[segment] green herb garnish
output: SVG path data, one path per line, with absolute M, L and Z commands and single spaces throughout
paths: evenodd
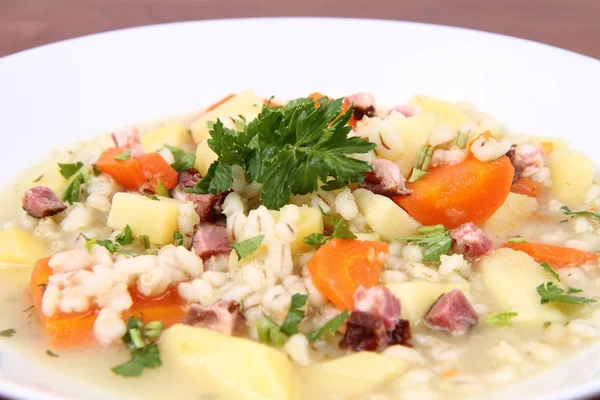
M 83 163 L 81 162 L 77 162 L 75 163 L 68 163 L 66 164 L 58 163 L 59 171 L 62 176 L 66 179 L 68 179 L 83 167 Z M 40 179 L 42 178 L 38 178 L 38 180 Z
M 522 237 L 518 236 L 514 236 L 516 237 L 512 237 L 508 238 L 508 242 L 511 243 L 522 243 L 526 242 L 526 239 Z
M 184 237 L 183 236 L 180 232 L 176 231 L 175 231 L 173 235 L 173 239 L 175 240 L 175 244 L 176 246 L 180 246 L 183 245 L 184 241 Z
M 158 201 L 159 201 L 159 199 L 156 195 L 148 194 L 144 194 L 144 196 L 151 200 Z
M 252 238 L 236 243 L 230 245 L 230 247 L 234 249 L 237 254 L 239 259 L 245 258 L 251 254 L 257 249 L 259 248 L 264 238 L 264 235 L 259 235 Z
M 284 339 L 279 327 L 276 322 L 269 317 L 264 314 L 264 318 L 257 321 L 257 328 L 258 338 L 260 343 L 268 344 L 272 343 L 279 347 L 283 346 Z
M 339 314 L 331 319 L 327 322 L 320 328 L 316 330 L 310 332 L 306 335 L 309 341 L 314 341 L 322 338 L 329 334 L 335 334 L 344 322 L 345 322 L 349 315 L 349 311 L 348 310 Z
M 162 332 L 163 328 L 162 321 L 154 321 L 147 323 L 144 327 L 142 318 L 138 319 L 130 316 L 127 323 L 127 330 L 122 339 L 125 344 L 131 353 L 131 360 L 112 368 L 113 373 L 126 377 L 133 377 L 140 376 L 145 368 L 154 368 L 162 365 L 159 350 L 155 342 Z
M 348 137 L 351 127 L 345 125 L 352 116 L 352 106 L 343 113 L 341 108 L 343 99 L 329 100 L 325 98 L 319 100 L 320 106 L 316 105 L 313 99 L 307 98 L 292 100 L 283 107 L 272 108 L 265 105 L 257 118 L 247 124 L 241 132 L 225 128 L 219 119 L 215 122 L 210 131 L 209 147 L 218 155 L 218 159 L 210 167 L 207 173 L 194 188 L 186 188 L 185 192 L 198 193 L 212 193 L 216 194 L 229 190 L 233 180 L 232 165 L 241 165 L 252 182 L 262 183 L 261 199 L 264 206 L 270 209 L 278 209 L 287 204 L 293 194 L 306 194 L 316 191 L 319 187 L 319 182 L 327 182 L 330 176 L 334 181 L 346 184 L 355 182 L 360 183 L 364 180 L 364 172 L 372 170 L 366 162 L 349 157 L 349 154 L 366 153 L 376 146 L 358 137 Z
M 421 227 L 417 228 L 415 231 L 421 235 L 395 238 L 393 239 L 414 244 L 426 248 L 424 252 L 423 261 L 440 262 L 440 256 L 449 253 L 452 243 L 452 239 L 449 234 L 449 230 L 439 223 L 438 225 Z
M 460 132 L 459 132 L 456 138 L 455 145 L 460 149 L 465 149 L 468 143 L 468 135 L 464 133 Z
M 316 248 L 317 249 L 332 239 L 336 238 L 357 239 L 356 235 L 345 225 L 342 219 L 338 219 L 331 216 L 330 214 L 326 213 L 321 209 L 322 215 L 330 218 L 331 222 L 335 225 L 331 236 L 327 237 L 320 233 L 313 233 L 304 238 L 303 241 L 306 244 Z
M 159 196 L 166 197 L 170 197 L 168 190 L 165 187 L 162 183 L 162 182 L 159 181 L 157 185 L 156 192 L 157 195 Z
M 91 239 L 82 234 L 82 236 L 86 241 L 85 246 L 90 254 L 94 245 L 98 245 L 104 247 L 110 251 L 112 253 L 114 253 L 118 251 L 120 247 L 118 243 L 115 243 L 108 239 L 104 240 Z
M 44 174 L 42 174 L 39 176 L 34 180 L 33 179 L 33 183 L 37 183 L 38 182 L 43 178 Z
M 563 210 L 564 215 L 570 215 L 581 216 L 598 220 L 600 220 L 600 213 L 597 213 L 589 211 L 574 211 L 570 210 L 568 206 L 562 206 L 564 207 L 559 208 Z
M 123 161 L 127 160 L 131 157 L 132 151 L 130 150 L 128 150 L 124 152 L 114 156 L 114 159 Z
M 71 204 L 78 201 L 81 193 L 81 185 L 90 183 L 90 176 L 87 168 L 80 163 L 76 163 L 82 165 L 76 172 L 70 175 L 66 184 L 65 188 L 61 197 L 61 200 Z M 68 172 L 70 173 L 70 169 Z
M 115 239 L 121 245 L 127 245 L 133 243 L 134 240 L 131 228 L 129 225 L 126 225 L 122 232 L 117 235 Z
M 569 295 L 568 293 L 577 293 L 582 290 L 576 289 L 574 291 L 569 289 L 566 295 L 564 290 L 560 288 L 550 281 L 545 283 L 541 284 L 536 288 L 537 292 L 540 296 L 540 300 L 541 304 L 545 304 L 551 302 L 558 302 L 570 304 L 582 304 L 593 303 L 597 300 L 582 297 L 574 296 Z
M 485 322 L 492 325 L 503 326 L 512 326 L 510 319 L 519 315 L 515 312 L 500 312 L 502 313 L 489 314 Z
M 164 147 L 169 150 L 173 156 L 175 161 L 171 165 L 175 170 L 179 172 L 183 170 L 193 168 L 195 163 L 196 158 L 196 154 L 192 152 L 193 153 L 186 153 L 180 148 L 174 146 L 166 145 L 166 143 Z
M 419 148 L 413 169 L 410 177 L 408 181 L 412 183 L 423 177 L 426 174 L 430 164 L 434 149 L 433 147 L 423 145 Z
M 7 329 L 0 331 L 0 337 L 4 337 L 9 338 L 13 336 L 16 332 L 16 330 L 11 328 L 9 329 Z
M 546 262 L 540 264 L 543 269 L 547 271 L 549 275 L 557 281 L 560 282 L 560 277 L 557 272 L 552 269 Z
M 46 353 L 48 356 L 58 358 L 59 356 L 59 355 L 55 353 L 48 349 L 47 351 L 46 349 Z
M 304 318 L 305 312 L 301 308 L 306 304 L 308 296 L 300 293 L 297 293 L 292 296 L 290 306 L 286 317 L 283 323 L 280 328 L 281 332 L 282 332 L 288 336 L 291 336 L 298 333 L 298 329 L 297 324 Z
M 138 238 L 140 242 L 145 249 L 149 249 L 151 248 L 151 244 L 148 236 L 146 235 L 140 235 L 139 238 Z

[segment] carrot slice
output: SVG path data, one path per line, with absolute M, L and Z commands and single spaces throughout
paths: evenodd
M 536 182 L 529 178 L 521 177 L 512 184 L 511 188 L 511 192 L 524 195 L 529 197 L 536 198 L 539 196 L 539 186 Z
M 545 156 L 547 156 L 553 152 L 554 148 L 554 144 L 551 142 L 542 142 L 541 145 L 542 152 L 543 152 Z
M 115 181 L 128 190 L 136 191 L 146 182 L 146 178 L 142 169 L 137 159 L 133 157 L 123 160 L 114 159 L 114 157 L 124 153 L 128 150 L 120 148 L 110 148 L 101 155 L 96 164 L 97 168 L 103 172 L 111 176 Z
M 502 246 L 508 248 L 525 252 L 540 263 L 545 262 L 554 268 L 571 267 L 581 265 L 587 262 L 599 260 L 597 254 L 588 252 L 566 247 L 549 245 L 538 243 L 523 242 L 521 243 L 506 243 Z
M 443 224 L 446 228 L 454 228 L 468 222 L 472 222 L 478 225 L 483 223 L 502 205 L 509 193 L 515 171 L 506 155 L 492 162 L 483 162 L 469 155 L 463 162 L 452 165 L 444 165 L 429 169 L 426 175 L 415 182 L 406 186 L 414 192 L 409 195 L 392 197 L 394 201 L 422 224 L 427 225 Z
M 235 96 L 237 95 L 235 94 L 229 94 L 220 100 L 214 103 L 207 108 L 204 112 L 212 111 L 229 100 Z
M 308 267 L 314 286 L 340 310 L 352 309 L 354 305 L 353 293 L 360 286 L 371 287 L 377 284 L 385 259 L 381 254 L 387 254 L 390 246 L 384 242 L 361 241 L 349 239 L 333 239 L 316 251 L 309 261 Z
M 176 170 L 171 167 L 161 155 L 156 152 L 148 153 L 142 155 L 137 158 L 145 177 L 149 183 L 153 192 L 155 192 L 160 181 L 167 190 L 169 190 L 176 186 L 178 181 L 178 174 Z
M 41 258 L 34 267 L 29 284 L 29 291 L 36 312 L 51 346 L 56 347 L 80 347 L 97 345 L 93 330 L 98 310 L 92 309 L 86 313 L 76 314 L 58 314 L 50 318 L 45 316 L 42 311 L 42 299 L 44 290 L 52 271 L 48 264 L 49 258 Z M 123 313 L 124 321 L 131 315 L 138 317 L 143 317 L 145 321 L 159 320 L 163 321 L 165 327 L 181 322 L 185 316 L 184 301 L 178 294 L 176 289 L 171 288 L 157 298 L 145 298 L 135 289 L 129 289 L 133 302 L 131 309 Z

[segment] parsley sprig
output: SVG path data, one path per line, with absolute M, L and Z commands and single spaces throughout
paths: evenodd
M 424 145 L 419 148 L 413 169 L 411 175 L 408 180 L 411 184 L 426 175 L 428 169 L 433 155 L 434 148 L 430 146 L 424 146 Z
M 253 237 L 246 240 L 231 244 L 230 247 L 234 249 L 239 259 L 244 258 L 252 254 L 255 250 L 259 248 L 265 236 L 263 235 L 259 235 L 254 237 Z
M 173 146 L 167 145 L 163 146 L 170 151 L 174 158 L 174 162 L 170 166 L 179 172 L 183 170 L 193 168 L 196 160 L 196 154 L 192 152 L 191 153 L 187 153 L 180 148 Z
M 325 236 L 321 233 L 314 233 L 310 234 L 302 240 L 304 243 L 309 245 L 318 249 L 329 241 L 335 238 L 350 239 L 357 239 L 356 235 L 347 227 L 342 219 L 338 219 L 325 212 L 321 209 L 322 216 L 329 217 L 334 227 L 331 236 Z
M 310 342 L 320 339 L 331 334 L 335 334 L 344 322 L 345 322 L 349 315 L 349 311 L 347 310 L 343 312 L 332 318 L 323 325 L 322 327 L 308 333 L 307 337 Z
M 551 302 L 558 302 L 570 304 L 587 304 L 596 302 L 596 300 L 578 296 L 572 296 L 571 293 L 578 293 L 582 291 L 581 289 L 568 288 L 566 292 L 552 282 L 541 283 L 536 289 L 540 297 L 541 304 L 545 304 Z
M 156 368 L 162 364 L 158 347 L 155 342 L 161 334 L 163 329 L 163 325 L 162 321 L 152 321 L 144 325 L 142 319 L 130 316 L 127 323 L 127 330 L 122 339 L 125 344 L 131 353 L 131 360 L 112 368 L 113 373 L 126 377 L 135 377 L 140 376 L 145 368 Z
M 568 206 L 564 206 L 560 208 L 563 210 L 564 215 L 570 216 L 569 215 L 581 216 L 593 219 L 600 221 L 600 213 L 596 213 L 591 211 L 572 211 Z
M 493 325 L 502 326 L 512 326 L 512 322 L 509 320 L 519 315 L 515 312 L 501 312 L 499 313 L 489 314 L 486 319 L 486 323 Z
M 305 306 L 307 301 L 308 295 L 297 293 L 292 296 L 290 306 L 285 319 L 281 326 L 280 326 L 271 318 L 265 315 L 264 318 L 257 322 L 257 330 L 259 341 L 266 344 L 272 343 L 279 347 L 283 345 L 284 338 L 283 333 L 287 336 L 292 336 L 298 332 L 298 325 L 304 317 L 305 313 L 301 308 Z
M 426 248 L 424 252 L 423 261 L 440 262 L 440 256 L 449 253 L 452 244 L 452 240 L 449 234 L 449 230 L 445 228 L 442 224 L 431 226 L 425 226 L 417 228 L 415 231 L 421 235 L 395 238 L 393 239 L 414 244 Z
M 364 172 L 372 170 L 367 162 L 348 157 L 349 154 L 366 153 L 376 146 L 358 137 L 347 137 L 352 127 L 346 126 L 353 113 L 352 106 L 342 113 L 342 99 L 330 100 L 326 98 L 318 99 L 319 107 L 312 98 L 300 98 L 291 101 L 284 106 L 275 108 L 264 106 L 259 116 L 247 124 L 241 132 L 224 127 L 220 120 L 216 121 L 210 131 L 209 146 L 219 157 L 210 167 L 207 173 L 194 188 L 186 188 L 185 191 L 193 193 L 220 193 L 230 189 L 233 181 L 232 165 L 241 165 L 251 181 L 262 184 L 261 200 L 264 206 L 270 209 L 278 209 L 287 204 L 293 194 L 304 195 L 318 190 L 320 183 L 328 182 L 321 188 L 328 190 L 352 183 L 361 183 L 364 179 Z
M 61 196 L 61 200 L 71 204 L 78 201 L 81 193 L 81 187 L 85 184 L 90 184 L 90 175 L 89 168 L 80 162 L 73 164 L 59 164 L 60 173 L 68 180 Z M 78 166 L 79 168 L 75 170 Z

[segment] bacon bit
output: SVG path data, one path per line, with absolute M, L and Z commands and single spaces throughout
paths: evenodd
M 390 330 L 394 329 L 400 318 L 400 313 L 401 309 L 400 302 L 386 286 L 376 286 L 366 289 L 360 285 L 354 294 L 354 302 L 355 300 L 354 310 L 372 314 L 382 318 L 386 330 Z
M 367 189 L 377 194 L 388 196 L 408 195 L 412 193 L 412 190 L 406 188 L 406 180 L 402 175 L 398 166 L 391 161 L 384 159 L 377 159 L 371 163 L 373 171 L 367 172 L 365 178 L 363 186 Z
M 200 222 L 207 222 L 214 221 L 221 213 L 221 207 L 226 193 L 221 195 L 209 194 L 201 194 L 187 193 L 182 190 L 188 187 L 194 187 L 201 178 L 201 177 L 198 171 L 192 168 L 180 171 L 178 178 L 178 183 L 176 187 L 171 190 L 171 196 L 179 200 L 193 203 L 196 211 L 200 218 Z
M 226 227 L 208 222 L 204 222 L 197 225 L 194 232 L 192 242 L 192 247 L 195 253 L 204 260 L 209 258 L 214 255 L 230 253 L 231 249 L 229 246 Z
M 221 300 L 216 303 L 207 307 L 196 304 L 191 304 L 188 308 L 185 316 L 183 322 L 185 324 L 209 329 L 229 335 L 235 335 L 241 331 L 245 323 L 245 318 L 240 309 L 239 303 L 232 301 L 227 301 Z
M 129 126 L 117 132 L 112 134 L 112 138 L 116 148 L 123 148 L 127 150 L 131 150 L 131 157 L 137 157 L 145 153 L 140 140 L 139 133 L 136 126 Z
M 454 246 L 455 252 L 468 256 L 472 258 L 482 256 L 487 254 L 492 250 L 493 242 L 484 232 L 473 223 L 469 222 L 461 225 L 457 228 L 451 230 L 450 233 L 451 238 L 455 241 Z
M 375 116 L 375 98 L 372 93 L 362 92 L 348 96 L 344 99 L 344 103 L 349 104 L 353 104 L 353 117 L 355 121 L 361 120 L 365 115 L 369 118 Z
M 66 209 L 67 205 L 61 201 L 58 197 L 50 188 L 43 186 L 38 186 L 28 189 L 24 194 L 22 205 L 23 209 L 31 216 L 39 219 L 58 214 Z
M 544 153 L 541 147 L 533 144 L 523 144 L 521 145 L 513 145 L 507 154 L 515 170 L 515 179 L 521 177 L 530 177 L 534 175 L 544 166 Z
M 458 288 L 451 291 L 440 296 L 427 313 L 424 320 L 426 325 L 433 329 L 447 332 L 455 336 L 462 335 L 469 331 L 477 323 L 478 317 L 476 312 L 464 295 Z

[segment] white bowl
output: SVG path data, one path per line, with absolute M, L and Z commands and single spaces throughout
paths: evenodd
M 67 143 L 129 124 L 197 110 L 228 93 L 253 87 L 260 95 L 293 98 L 317 91 L 336 96 L 361 91 L 374 92 L 381 104 L 407 101 L 413 94 L 422 93 L 452 100 L 468 100 L 516 130 L 534 134 L 567 137 L 572 144 L 597 160 L 600 141 L 600 61 L 571 52 L 524 40 L 463 29 L 404 22 L 340 19 L 286 18 L 190 22 L 129 29 L 85 37 L 40 47 L 0 59 L 0 131 L 7 147 L 0 162 L 0 184 L 4 186 L 21 170 L 32 164 L 58 143 Z M 553 399 L 575 398 L 600 393 L 600 346 L 596 345 L 537 377 L 485 398 L 492 399 L 520 398 Z M 27 398 L 105 398 L 102 393 L 91 393 L 81 384 L 75 384 L 11 350 L 9 340 L 0 340 L 0 393 L 10 397 Z

